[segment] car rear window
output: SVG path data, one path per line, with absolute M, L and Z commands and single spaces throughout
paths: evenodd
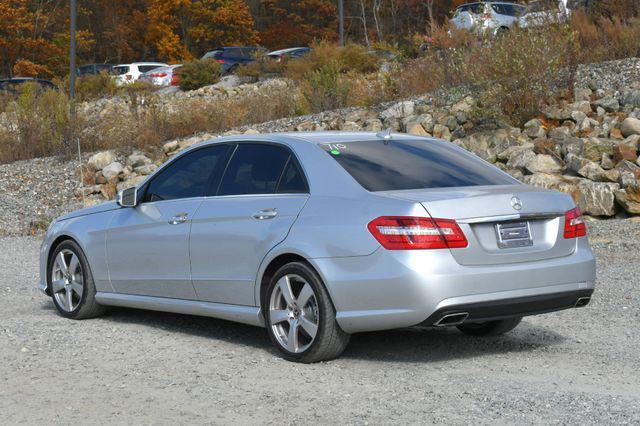
M 162 67 L 161 65 L 140 65 L 142 66 L 138 66 L 139 71 L 142 73 L 148 72 Z
M 381 191 L 495 185 L 506 185 L 519 183 L 518 181 L 475 156 L 447 142 L 416 140 L 390 140 L 387 145 L 381 140 L 328 144 L 322 144 L 321 147 L 341 165 L 361 186 L 370 191 Z
M 469 4 L 461 6 L 456 10 L 456 16 L 460 14 L 462 12 L 469 12 L 474 14 L 478 14 L 483 13 L 485 9 L 484 4 L 480 3 L 476 3 L 472 4 Z

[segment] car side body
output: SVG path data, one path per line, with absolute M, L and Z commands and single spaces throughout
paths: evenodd
M 230 46 L 215 48 L 205 53 L 201 59 L 212 59 L 220 63 L 221 71 L 222 76 L 234 73 L 238 68 L 239 66 L 248 64 L 254 61 L 257 55 L 266 50 L 264 48 L 257 46 Z
M 160 67 L 167 67 L 167 63 L 155 62 L 136 62 L 128 64 L 120 64 L 112 67 L 112 73 L 117 85 L 131 84 L 138 80 L 142 74 Z

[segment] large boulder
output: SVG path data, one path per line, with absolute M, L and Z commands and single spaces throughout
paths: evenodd
M 564 167 L 556 157 L 550 155 L 544 154 L 538 154 L 531 158 L 526 162 L 525 167 L 527 171 L 533 174 L 538 173 L 557 174 L 562 172 Z
M 102 173 L 105 178 L 108 182 L 113 180 L 117 178 L 124 170 L 124 168 L 122 164 L 118 162 L 113 162 L 102 169 Z
M 533 119 L 524 124 L 524 133 L 528 136 L 533 139 L 544 138 L 547 136 L 547 131 L 541 120 L 537 119 Z
M 91 169 L 95 171 L 99 171 L 108 165 L 116 161 L 117 159 L 115 153 L 112 151 L 103 151 L 95 154 L 90 157 L 87 164 Z
M 632 135 L 640 135 L 640 119 L 635 118 L 631 117 L 627 117 L 622 123 L 620 129 L 624 137 L 628 137 Z
M 605 111 L 610 112 L 615 112 L 619 110 L 620 106 L 619 101 L 615 98 L 611 96 L 607 96 L 594 102 L 594 105 L 599 106 L 605 109 Z
M 147 157 L 143 154 L 139 152 L 136 152 L 127 157 L 127 165 L 128 165 L 135 169 L 135 168 L 147 165 L 152 163 L 152 161 Z
M 629 213 L 634 214 L 640 214 L 640 187 L 635 186 L 624 189 L 616 190 L 615 193 L 615 198 L 618 203 Z
M 613 162 L 616 164 L 624 160 L 635 162 L 638 157 L 637 150 L 636 146 L 628 145 L 624 143 L 620 143 L 613 147 Z
M 543 110 L 544 115 L 549 119 L 553 120 L 562 121 L 571 119 L 571 113 L 573 110 L 572 105 L 568 104 L 563 104 L 561 105 L 551 105 L 547 107 Z
M 589 160 L 572 153 L 568 153 L 565 157 L 566 169 L 574 173 L 579 173 L 581 169 L 582 169 L 590 163 L 594 163 Z
M 415 108 L 415 102 L 411 101 L 404 101 L 395 104 L 385 110 L 380 114 L 380 118 L 384 121 L 391 118 L 400 119 L 414 114 Z
M 536 160 L 536 154 L 532 151 L 528 149 L 520 150 L 512 154 L 509 159 L 506 166 L 510 169 L 518 169 L 522 171 L 526 170 L 528 163 Z
M 593 138 L 589 138 L 583 143 L 582 154 L 583 157 L 592 161 L 597 161 L 601 160 L 603 154 L 613 155 L 613 148 L 615 144 L 613 141 L 607 139 Z
M 578 174 L 588 179 L 593 181 L 606 182 L 618 182 L 620 175 L 620 171 L 614 169 L 612 170 L 605 170 L 596 163 L 588 161 L 578 172 Z
M 615 191 L 621 189 L 617 183 L 593 182 L 584 178 L 577 184 L 577 190 L 572 194 L 576 203 L 584 214 L 596 216 L 612 216 L 616 214 Z

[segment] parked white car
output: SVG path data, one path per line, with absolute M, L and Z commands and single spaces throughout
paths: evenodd
M 139 77 L 139 81 L 144 82 L 142 81 L 158 86 L 178 86 L 179 84 L 178 76 L 179 72 L 178 69 L 182 67 L 182 64 L 177 64 L 164 67 L 155 68 L 150 71 L 144 73 Z
M 153 62 L 136 62 L 134 63 L 117 65 L 113 67 L 112 72 L 114 74 L 116 83 L 120 85 L 132 83 L 139 79 L 142 74 L 157 68 L 169 66 L 165 63 Z

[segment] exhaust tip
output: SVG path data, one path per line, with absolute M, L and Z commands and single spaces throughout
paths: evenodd
M 579 297 L 575 304 L 576 309 L 577 308 L 584 307 L 588 305 L 590 303 L 591 297 Z
M 470 313 L 464 312 L 460 313 L 450 314 L 445 315 L 435 322 L 433 326 L 439 327 L 450 326 L 454 326 L 462 324 L 468 317 Z

